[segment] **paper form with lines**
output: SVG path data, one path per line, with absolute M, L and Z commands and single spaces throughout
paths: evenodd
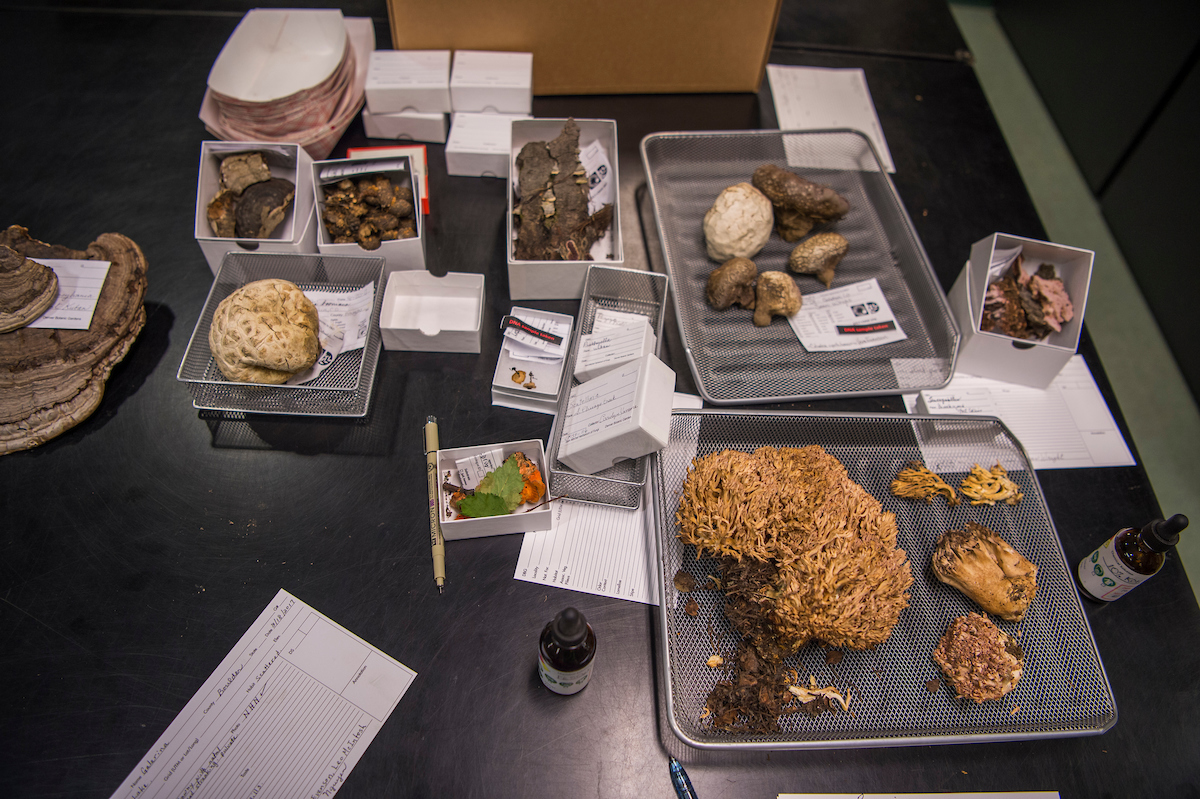
M 415 672 L 340 626 L 282 589 L 113 795 L 111 799 L 196 799 L 226 797 L 245 799 L 313 799 L 333 797 L 416 676 Z

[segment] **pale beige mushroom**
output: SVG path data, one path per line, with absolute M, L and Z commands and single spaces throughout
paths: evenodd
M 764 327 L 770 325 L 774 315 L 790 317 L 800 310 L 802 303 L 802 296 L 793 279 L 782 271 L 769 271 L 760 274 L 757 281 L 755 310 L 753 321 L 756 326 Z
M 773 217 L 771 203 L 764 195 L 748 183 L 742 182 L 729 187 L 722 191 L 704 217 L 703 229 L 708 256 L 721 264 L 733 257 L 753 258 L 766 245 L 772 229 Z
M 796 246 L 789 257 L 788 266 L 794 273 L 815 275 L 828 289 L 832 283 L 836 267 L 848 250 L 848 240 L 836 232 L 820 232 L 806 239 Z

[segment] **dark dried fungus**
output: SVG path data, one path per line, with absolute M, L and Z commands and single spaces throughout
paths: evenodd
M 237 204 L 236 211 L 236 235 L 242 238 L 268 238 L 284 219 L 295 195 L 295 185 L 289 180 L 282 178 L 273 178 L 269 180 L 251 185 L 244 190 Z

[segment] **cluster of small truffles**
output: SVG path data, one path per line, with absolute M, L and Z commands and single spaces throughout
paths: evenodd
M 396 185 L 385 175 L 369 175 L 355 180 L 345 179 L 324 188 L 325 204 L 322 215 L 328 235 L 334 244 L 356 243 L 366 250 L 376 250 L 383 241 L 411 238 L 417 236 L 412 189 L 407 186 Z
M 773 230 L 786 242 L 799 242 L 786 263 L 791 272 L 815 275 L 827 288 L 831 286 L 835 268 L 848 250 L 848 241 L 837 232 L 825 231 L 809 235 L 813 228 L 842 218 L 849 210 L 849 203 L 831 187 L 815 183 L 773 164 L 764 164 L 755 170 L 750 183 L 738 183 L 723 190 L 705 216 L 703 226 L 707 255 L 722 265 L 710 274 L 706 287 L 706 299 L 715 310 L 724 310 L 734 305 L 754 311 L 753 324 L 766 327 L 776 315 L 791 316 L 801 308 L 802 296 L 793 279 L 784 271 L 766 271 L 760 274 L 752 259 L 764 248 Z

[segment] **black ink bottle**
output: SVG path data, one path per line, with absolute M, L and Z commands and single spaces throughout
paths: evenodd
M 544 685 L 553 692 L 564 695 L 571 695 L 579 692 L 586 686 L 590 678 L 597 646 L 595 634 L 583 615 L 573 607 L 568 607 L 556 615 L 542 631 L 539 643 L 539 675 Z
M 1158 572 L 1165 562 L 1164 553 L 1177 544 L 1180 532 L 1188 526 L 1189 519 L 1180 513 L 1166 519 L 1155 519 L 1140 530 L 1130 527 L 1121 530 L 1080 562 L 1078 569 L 1078 578 L 1084 593 L 1092 598 L 1104 601 L 1112 601 L 1122 596 Z

